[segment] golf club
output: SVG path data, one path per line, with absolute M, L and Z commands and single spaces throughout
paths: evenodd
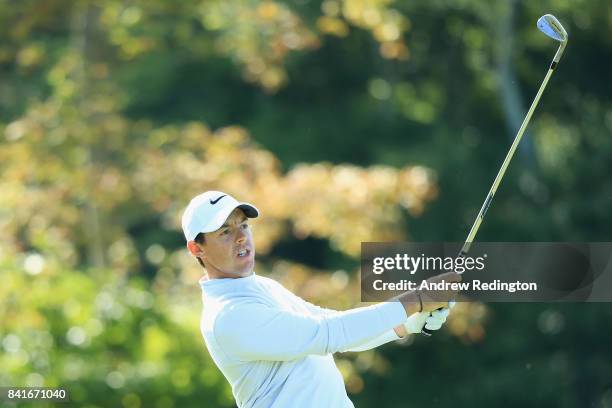
M 538 19 L 537 24 L 538 29 L 551 38 L 560 42 L 560 44 L 546 75 L 524 119 L 506 156 L 501 166 L 485 200 L 458 256 L 463 257 L 467 254 L 500 183 L 512 158 L 519 143 L 544 90 L 564 51 L 568 40 L 568 36 L 566 31 L 556 17 L 550 14 L 546 14 Z M 422 334 L 429 336 L 432 335 L 427 329 L 423 328 Z

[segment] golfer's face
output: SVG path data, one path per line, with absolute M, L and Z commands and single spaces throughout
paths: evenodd
M 247 276 L 252 272 L 254 265 L 255 248 L 252 239 L 252 234 L 248 223 L 248 219 L 240 209 L 235 209 L 230 215 L 224 224 L 216 231 L 206 234 L 204 245 L 204 262 L 208 268 L 214 268 L 218 275 L 230 277 L 241 276 Z

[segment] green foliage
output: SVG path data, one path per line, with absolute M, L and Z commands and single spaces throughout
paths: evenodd
M 123 278 L 108 270 L 98 269 L 75 271 L 60 267 L 54 268 L 46 267 L 41 275 L 27 257 L 24 262 L 30 273 L 25 273 L 22 267 L 5 261 L 2 266 L 4 284 L 1 290 L 3 323 L 0 333 L 5 350 L 0 360 L 3 371 L 0 382 L 7 385 L 62 387 L 70 391 L 70 399 L 78 406 L 132 406 L 169 407 L 190 405 L 189 401 L 206 400 L 213 402 L 215 406 L 233 406 L 231 392 L 206 352 L 199 333 L 199 305 L 195 298 L 190 302 L 181 302 L 178 298 L 154 291 L 146 282 L 137 277 Z

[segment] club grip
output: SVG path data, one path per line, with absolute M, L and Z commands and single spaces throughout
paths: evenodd
M 428 337 L 432 336 L 433 332 L 425 328 L 426 323 L 425 323 L 421 331 L 421 334 Z M 444 310 L 442 309 L 444 308 L 439 308 L 435 310 L 438 311 Z M 430 312 L 429 314 L 430 318 L 432 316 L 432 312 Z

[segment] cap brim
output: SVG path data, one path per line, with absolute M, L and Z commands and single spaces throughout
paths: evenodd
M 256 218 L 259 216 L 259 212 L 257 208 L 254 206 L 248 203 L 241 203 L 241 204 L 236 207 L 236 208 L 240 208 L 245 214 L 248 218 Z
M 221 228 L 227 219 L 236 208 L 238 208 L 242 210 L 248 218 L 258 218 L 259 212 L 257 208 L 251 204 L 247 203 L 240 203 L 235 206 L 229 206 L 220 211 L 208 225 L 200 232 L 207 233 L 213 232 Z

